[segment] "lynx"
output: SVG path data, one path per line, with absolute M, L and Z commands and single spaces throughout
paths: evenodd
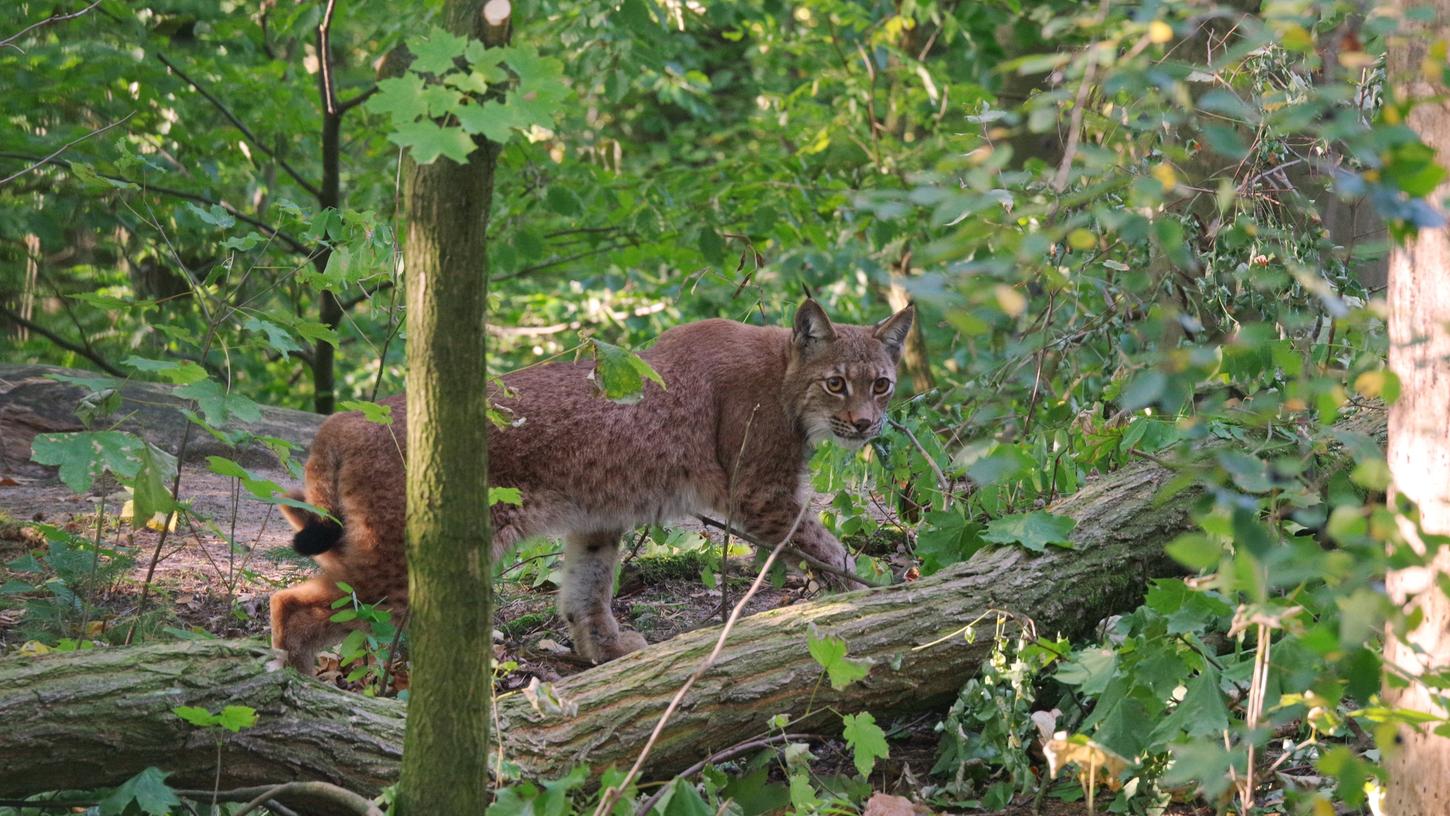
M 728 516 L 755 539 L 776 543 L 794 528 L 791 545 L 822 561 L 851 571 L 845 547 L 808 513 L 796 524 L 809 497 L 807 465 L 812 446 L 827 440 L 858 448 L 880 432 L 915 309 L 911 305 L 873 326 L 833 325 L 819 305 L 808 298 L 795 313 L 793 329 L 746 325 L 718 318 L 667 329 L 642 357 L 663 377 L 665 389 L 649 383 L 638 403 L 620 404 L 600 397 L 590 362 L 556 363 L 527 368 L 504 376 L 505 390 L 488 397 L 521 421 L 489 435 L 488 460 L 490 484 L 521 489 L 522 506 L 496 505 L 491 512 L 495 558 L 522 539 L 537 536 L 561 537 L 565 540 L 564 577 L 558 603 L 579 655 L 597 664 L 645 647 L 641 634 L 620 627 L 611 611 L 613 570 L 620 538 L 631 528 L 705 512 Z M 404 399 L 390 398 L 393 425 L 376 424 L 356 412 L 336 414 L 321 425 L 305 467 L 305 500 L 333 515 L 336 521 L 295 508 L 283 509 L 296 530 L 294 548 L 318 561 L 322 574 L 271 597 L 272 646 L 286 652 L 288 665 L 310 675 L 317 651 L 342 637 L 346 626 L 330 621 L 340 581 L 349 583 L 360 599 L 405 608 L 408 590 L 404 543 Z

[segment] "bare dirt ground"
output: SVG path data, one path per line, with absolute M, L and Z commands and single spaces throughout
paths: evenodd
M 183 466 L 179 496 L 192 507 L 196 520 L 184 520 L 161 542 L 161 532 L 123 522 L 116 517 L 128 497 L 124 490 L 95 489 L 90 496 L 75 495 L 54 476 L 34 467 L 0 477 L 0 512 L 15 522 L 0 532 L 0 559 L 7 563 L 45 544 L 34 523 L 52 525 L 93 540 L 102 506 L 101 543 L 132 562 L 120 578 L 98 591 L 97 604 L 110 614 L 89 625 L 94 639 L 119 642 L 125 635 L 109 631 L 111 621 L 131 618 L 146 586 L 147 608 L 160 616 L 149 628 L 165 626 L 224 637 L 267 636 L 267 598 L 277 588 L 302 580 L 313 572 L 313 563 L 291 550 L 291 529 L 273 506 L 253 499 L 234 482 L 197 465 Z M 720 591 L 705 587 L 691 561 L 645 558 L 627 559 L 615 603 L 616 616 L 653 642 L 720 621 Z M 497 583 L 496 655 L 519 664 L 518 670 L 499 679 L 502 689 L 517 689 L 535 676 L 548 682 L 586 667 L 571 651 L 566 628 L 553 612 L 555 587 L 547 582 L 536 589 L 507 578 Z M 749 614 L 806 600 L 817 588 L 793 574 L 780 589 L 767 584 L 746 608 Z M 0 653 L 17 648 L 27 640 L 24 616 L 13 609 L 0 616 Z M 731 558 L 731 600 L 739 598 L 753 570 L 747 558 Z M 284 471 L 253 468 L 253 474 L 288 486 L 294 481 Z M 0 583 L 19 576 L 0 565 Z M 156 565 L 147 585 L 153 557 Z

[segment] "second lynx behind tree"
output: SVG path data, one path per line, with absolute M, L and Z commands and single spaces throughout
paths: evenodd
M 520 488 L 523 506 L 498 505 L 492 510 L 493 550 L 497 556 L 528 536 L 562 537 L 566 541 L 564 579 L 558 602 L 579 654 L 599 663 L 646 646 L 640 633 L 620 628 L 611 611 L 613 569 L 619 540 L 631 528 L 707 512 L 729 517 L 756 539 L 775 544 L 789 532 L 810 495 L 806 469 L 812 445 L 827 440 L 857 448 L 880 432 L 914 311 L 911 305 L 872 327 L 833 325 L 818 304 L 808 299 L 795 314 L 793 329 L 751 326 L 716 318 L 669 329 L 642 356 L 663 377 L 665 390 L 647 382 L 642 400 L 627 406 L 600 397 L 588 362 L 546 364 L 504 376 L 510 395 L 494 401 L 523 423 L 490 433 L 488 459 L 490 485 Z M 394 423 L 384 427 L 355 412 L 331 416 L 318 432 L 305 468 L 305 499 L 340 520 L 340 525 L 294 508 L 282 508 L 298 531 L 293 546 L 320 564 L 322 574 L 271 596 L 272 646 L 286 651 L 289 666 L 312 674 L 316 652 L 341 638 L 346 626 L 329 621 L 343 580 L 366 602 L 384 601 L 396 611 L 406 607 L 408 590 L 404 538 L 406 409 L 403 397 L 389 399 Z M 793 546 L 822 561 L 850 570 L 852 565 L 842 544 L 807 511 L 792 536 Z M 734 508 L 728 507 L 734 474 Z

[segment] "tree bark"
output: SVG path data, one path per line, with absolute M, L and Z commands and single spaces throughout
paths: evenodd
M 407 286 L 407 495 L 406 534 L 409 574 L 410 698 L 397 808 L 399 814 L 480 813 L 488 804 L 492 622 L 489 513 L 487 494 L 487 414 L 485 353 L 487 289 L 486 235 L 493 192 L 496 145 L 481 139 L 478 148 L 462 166 L 446 160 L 423 166 L 405 158 L 405 196 L 409 222 L 404 258 Z M 484 22 L 484 0 L 447 0 L 442 14 L 449 31 L 496 46 L 504 44 Z
M 833 733 L 841 727 L 833 714 L 868 710 L 880 716 L 931 708 L 950 700 L 990 651 L 989 641 L 967 642 L 958 632 L 965 625 L 999 610 L 1032 622 L 1043 635 L 1083 636 L 1105 616 L 1133 608 L 1149 580 L 1178 571 L 1162 551 L 1165 543 L 1190 525 L 1189 511 L 1202 492 L 1192 487 L 1160 500 L 1157 494 L 1173 473 L 1153 463 L 1141 463 L 1094 481 L 1049 509 L 1076 519 L 1072 549 L 1052 549 L 1037 557 L 1015 547 L 984 551 L 962 564 L 915 582 L 844 594 L 740 620 L 716 667 L 701 678 L 654 748 L 648 773 L 656 777 L 673 773 L 711 752 L 766 732 L 771 715 L 810 716 L 792 729 Z M 368 794 L 397 779 L 404 709 L 397 701 L 364 698 L 263 666 L 269 653 L 258 644 L 230 641 L 200 641 L 0 661 L 0 796 L 117 783 L 149 765 L 177 771 L 177 784 L 209 785 L 216 768 L 210 740 L 169 713 L 173 705 L 250 705 L 261 713 L 257 726 L 225 739 L 222 767 L 226 786 L 319 778 Z M 553 689 L 572 713 L 540 711 L 519 693 L 498 698 L 504 756 L 535 775 L 554 775 L 582 762 L 596 771 L 633 760 L 667 702 L 712 646 L 719 630 L 714 627 L 691 632 L 558 682 Z M 813 623 L 823 632 L 846 639 L 850 656 L 874 661 L 867 678 L 839 692 L 819 683 L 820 669 L 805 649 L 807 628 Z M 1342 428 L 1383 436 L 1384 412 L 1367 410 Z M 411 721 L 424 711 L 415 689 Z
M 1394 248 L 1390 254 L 1388 291 L 1390 349 L 1388 362 L 1401 381 L 1401 395 L 1390 411 L 1387 456 L 1395 494 L 1407 497 L 1418 506 L 1421 527 L 1427 534 L 1450 535 L 1450 234 L 1444 227 L 1420 230 L 1414 238 Z M 1410 632 L 1388 632 L 1384 660 L 1412 678 L 1450 670 L 1450 598 L 1442 588 L 1450 570 L 1450 549 L 1441 547 L 1425 565 L 1393 570 L 1387 576 L 1385 589 L 1406 614 L 1424 614 L 1419 626 Z M 1443 86 L 1426 80 L 1426 67 L 1441 69 L 1429 46 L 1450 40 L 1450 0 L 1433 0 L 1433 21 L 1410 24 L 1409 7 L 1423 3 L 1398 3 L 1407 31 L 1389 47 L 1389 77 L 1398 84 L 1399 100 L 1427 100 L 1415 105 L 1408 120 L 1423 142 L 1434 148 L 1442 166 L 1450 155 L 1450 102 L 1445 101 Z M 1450 739 L 1423 728 L 1400 727 L 1393 746 L 1384 746 L 1389 779 L 1384 812 L 1397 815 L 1450 813 Z M 1450 714 L 1441 703 L 1443 690 L 1412 679 L 1404 688 L 1386 682 L 1384 696 L 1388 704 L 1444 717 Z M 1401 523 L 1406 545 L 1422 556 L 1428 551 L 1413 524 Z M 1442 183 L 1428 199 L 1434 206 L 1450 197 L 1450 183 Z

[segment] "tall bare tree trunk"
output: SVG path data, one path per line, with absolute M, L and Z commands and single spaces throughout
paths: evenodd
M 1392 250 L 1389 267 L 1390 365 L 1402 382 L 1402 395 L 1389 414 L 1388 460 L 1395 492 L 1417 503 L 1424 532 L 1450 535 L 1450 234 L 1442 227 L 1420 231 L 1412 240 Z M 1450 0 L 1399 0 L 1401 19 L 1407 21 L 1410 6 L 1431 6 L 1435 12 L 1431 22 L 1411 25 L 1404 38 L 1390 44 L 1390 78 L 1397 83 L 1398 97 L 1431 100 L 1415 107 L 1408 121 L 1424 142 L 1434 148 L 1442 165 L 1450 161 L 1450 106 L 1439 78 L 1443 60 L 1431 56 L 1430 45 L 1450 40 Z M 1450 549 L 1441 547 L 1427 566 L 1393 570 L 1387 577 L 1387 592 L 1408 613 L 1423 613 L 1421 624 L 1401 639 L 1390 632 L 1385 649 L 1386 663 L 1413 677 L 1450 670 L 1450 598 L 1442 588 L 1450 570 Z M 1386 762 L 1390 777 L 1384 811 L 1395 816 L 1414 816 L 1450 813 L 1450 738 L 1402 726 L 1394 748 L 1386 747 Z M 1389 704 L 1445 716 L 1449 713 L 1434 699 L 1439 691 L 1413 681 L 1403 689 L 1386 684 L 1385 697 Z M 1427 550 L 1416 530 L 1402 524 L 1408 545 L 1423 554 Z M 1450 195 L 1450 184 L 1442 183 L 1429 199 L 1438 205 Z
M 406 529 L 409 576 L 412 673 L 398 805 L 403 815 L 482 813 L 488 802 L 491 600 L 487 487 L 485 330 L 487 279 L 486 232 L 492 196 L 497 145 L 484 142 L 462 166 L 445 160 L 421 167 L 408 158 L 404 169 L 409 225 L 404 257 L 407 283 L 408 484 Z M 451 32 L 501 45 L 503 29 L 486 26 L 484 0 L 446 0 L 443 18 Z M 507 9 L 506 0 L 492 0 L 487 9 L 497 14 L 499 2 Z

